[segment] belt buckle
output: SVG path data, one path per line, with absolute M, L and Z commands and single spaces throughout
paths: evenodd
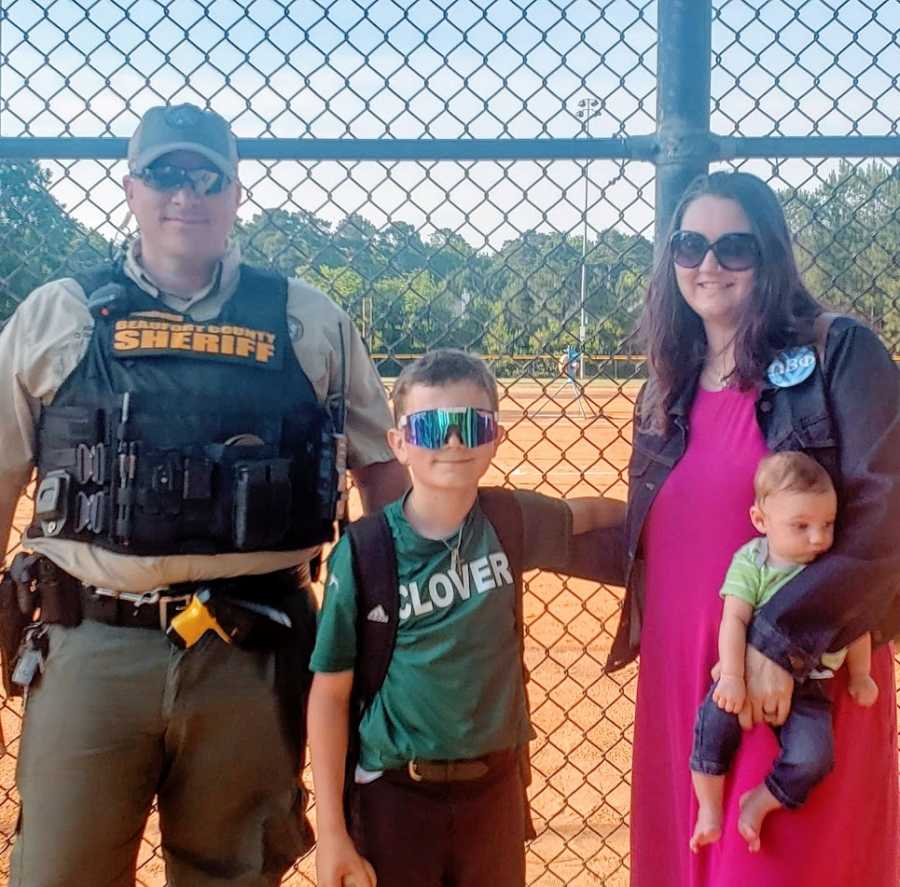
M 160 593 L 166 590 L 168 586 L 162 586 L 146 592 L 136 592 L 122 591 L 106 587 L 85 585 L 83 582 L 83 586 L 95 597 L 107 597 L 119 601 L 132 604 L 135 611 L 142 606 L 149 604 L 156 604 L 160 597 Z
M 169 623 L 169 607 L 179 604 L 185 605 L 190 601 L 193 596 L 192 594 L 184 594 L 182 595 L 170 595 L 160 596 L 158 601 L 160 626 L 162 631 L 166 631 Z
M 466 761 L 458 762 L 448 760 L 436 761 L 427 761 L 413 760 L 408 762 L 407 771 L 411 779 L 416 782 L 439 783 L 447 783 L 466 779 L 465 770 Z
M 407 771 L 410 778 L 415 782 L 444 783 L 473 781 L 484 778 L 490 771 L 490 765 L 483 759 L 463 759 L 459 760 L 433 761 L 423 761 L 413 760 L 408 762 Z

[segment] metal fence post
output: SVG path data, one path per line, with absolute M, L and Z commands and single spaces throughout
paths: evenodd
M 655 244 L 658 251 L 679 198 L 692 179 L 708 170 L 712 141 L 710 136 L 711 54 L 712 0 L 660 0 L 658 8 L 657 83 L 657 130 L 658 152 L 656 158 L 655 203 Z

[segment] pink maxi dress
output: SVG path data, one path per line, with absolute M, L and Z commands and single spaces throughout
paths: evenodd
M 725 390 L 717 393 L 699 390 L 691 411 L 688 449 L 657 495 L 642 538 L 647 559 L 646 592 L 637 701 L 631 811 L 632 887 L 894 887 L 898 884 L 898 808 L 896 703 L 891 652 L 884 646 L 874 652 L 873 675 L 881 690 L 878 702 L 868 710 L 854 705 L 846 690 L 846 668 L 830 682 L 834 705 L 836 767 L 799 811 L 774 811 L 764 823 L 761 852 L 751 855 L 736 829 L 738 796 L 763 780 L 779 750 L 772 730 L 763 724 L 746 734 L 726 785 L 724 831 L 720 841 L 692 855 L 688 845 L 696 813 L 688 766 L 695 713 L 710 683 L 709 670 L 717 659 L 717 630 L 722 604 L 718 591 L 734 551 L 756 534 L 748 517 L 755 466 L 767 450 L 755 418 L 754 393 Z

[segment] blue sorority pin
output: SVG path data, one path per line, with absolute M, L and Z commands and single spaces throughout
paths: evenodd
M 772 385 L 781 388 L 792 387 L 804 381 L 812 375 L 816 364 L 815 351 L 809 345 L 782 350 L 767 368 L 767 378 Z

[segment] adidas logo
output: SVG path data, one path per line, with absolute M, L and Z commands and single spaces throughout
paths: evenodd
M 367 620 L 370 621 L 380 623 L 389 623 L 389 618 L 382 605 L 379 604 L 370 611 L 367 615 Z

